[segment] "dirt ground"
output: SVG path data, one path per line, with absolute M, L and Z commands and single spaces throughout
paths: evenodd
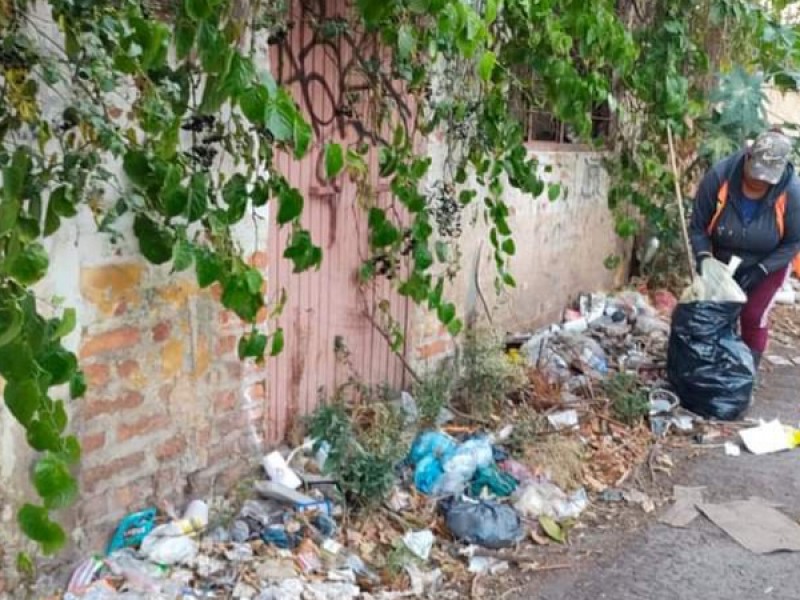
M 704 517 L 698 516 L 686 529 L 677 529 L 658 523 L 655 518 L 668 506 L 672 485 L 706 486 L 706 500 L 717 503 L 756 495 L 780 504 L 784 512 L 794 519 L 800 518 L 800 449 L 767 456 L 753 456 L 744 452 L 738 457 L 727 457 L 719 446 L 680 452 L 667 450 L 677 465 L 673 476 L 657 475 L 655 487 L 646 476 L 639 476 L 642 487 L 657 499 L 658 510 L 646 516 L 640 508 L 609 504 L 595 504 L 584 520 L 588 522 L 585 529 L 573 531 L 569 548 L 543 548 L 543 563 L 570 565 L 557 571 L 529 573 L 514 571 L 473 591 L 473 597 L 510 600 L 751 600 L 762 598 L 773 600 L 797 600 L 800 596 L 800 572 L 797 556 L 786 552 L 759 557 L 740 546 Z M 797 425 L 800 420 L 800 367 L 768 367 L 748 417 L 769 419 L 777 417 L 787 424 Z M 791 348 L 775 349 L 775 353 L 793 356 L 800 354 L 800 345 L 793 353 Z

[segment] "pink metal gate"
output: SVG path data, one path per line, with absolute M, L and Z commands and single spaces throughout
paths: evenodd
M 310 156 L 299 162 L 288 156 L 278 157 L 278 167 L 305 196 L 304 226 L 310 230 L 313 240 L 323 248 L 323 262 L 320 271 L 292 274 L 292 264 L 282 257 L 289 231 L 278 230 L 273 220 L 269 234 L 270 293 L 274 298 L 283 287 L 289 297 L 279 324 L 285 329 L 286 343 L 282 354 L 268 362 L 269 393 L 268 440 L 280 441 L 297 418 L 312 411 L 321 396 L 329 396 L 353 374 L 366 382 L 400 387 L 406 381 L 402 363 L 367 315 L 376 313 L 380 300 L 386 299 L 384 306 L 405 333 L 408 329 L 409 302 L 393 292 L 385 280 L 365 288 L 358 283 L 358 270 L 367 254 L 367 225 L 363 209 L 358 206 L 355 187 L 345 176 L 332 183 L 324 179 L 322 154 L 325 142 L 336 141 L 347 147 L 368 143 L 370 173 L 377 173 L 376 139 L 362 120 L 366 107 L 360 95 L 366 88 L 363 72 L 365 58 L 376 55 L 375 44 L 366 36 L 334 29 L 348 9 L 347 0 L 301 0 L 293 4 L 290 30 L 285 38 L 272 47 L 271 69 L 277 81 L 288 86 L 314 128 L 315 140 Z M 387 187 L 375 181 L 381 202 L 391 202 Z M 406 111 L 401 94 L 397 94 L 398 110 Z

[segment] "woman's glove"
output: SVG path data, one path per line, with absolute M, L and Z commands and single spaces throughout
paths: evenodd
M 749 292 L 759 285 L 764 280 L 768 274 L 766 268 L 760 263 L 758 263 L 749 267 L 737 270 L 734 278 L 744 292 Z

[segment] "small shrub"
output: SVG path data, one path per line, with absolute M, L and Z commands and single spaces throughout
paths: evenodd
M 469 412 L 483 416 L 491 414 L 509 395 L 529 384 L 524 368 L 519 362 L 511 360 L 505 352 L 502 341 L 496 334 L 483 330 L 469 331 L 465 336 L 458 362 L 459 379 L 457 385 L 456 394 L 461 400 L 465 409 Z
M 331 445 L 323 471 L 336 477 L 347 503 L 358 508 L 373 508 L 381 504 L 387 497 L 395 481 L 394 466 L 405 454 L 407 450 L 401 440 L 403 416 L 397 409 L 385 402 L 364 403 L 353 407 L 347 405 L 339 398 L 336 402 L 321 405 L 308 419 L 308 435 L 318 440 L 315 451 L 324 441 Z M 376 397 L 361 387 L 361 399 Z
M 456 384 L 456 377 L 450 362 L 440 365 L 424 374 L 419 381 L 415 383 L 412 389 L 412 393 L 418 409 L 420 425 L 424 428 L 433 426 L 442 410 L 449 402 Z
M 608 380 L 604 386 L 611 403 L 612 412 L 615 418 L 628 425 L 637 425 L 649 412 L 650 405 L 647 393 L 637 378 L 633 375 L 620 373 Z

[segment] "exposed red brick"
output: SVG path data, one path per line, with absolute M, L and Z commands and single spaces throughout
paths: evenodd
M 236 350 L 238 342 L 237 336 L 230 335 L 218 338 L 215 347 L 215 352 L 217 356 L 229 354 Z
M 263 380 L 266 372 L 266 364 L 258 364 L 255 362 L 250 360 L 242 364 L 244 365 L 244 376 L 252 381 L 256 381 Z
M 226 412 L 232 409 L 236 405 L 237 397 L 237 393 L 233 391 L 226 391 L 224 392 L 219 392 L 215 395 L 214 406 L 216 412 Z
M 124 327 L 115 330 L 87 337 L 81 348 L 81 358 L 86 358 L 111 352 L 131 347 L 138 343 L 140 338 L 139 330 L 133 327 Z
M 266 387 L 264 382 L 260 382 L 256 384 L 249 387 L 247 391 L 247 397 L 252 401 L 258 401 L 266 399 Z
M 150 504 L 147 500 L 153 497 L 153 487 L 154 479 L 151 475 L 115 488 L 113 495 L 113 507 L 127 511 L 138 509 L 142 507 L 145 503 Z
M 238 380 L 242 377 L 243 369 L 242 362 L 237 360 L 238 361 L 228 362 L 225 366 L 229 377 L 233 380 Z
M 208 463 L 211 468 L 223 468 L 232 461 L 239 457 L 239 452 L 238 436 L 232 437 L 226 438 L 222 438 L 215 444 L 209 448 L 208 459 Z M 237 427 L 230 429 L 234 431 Z
M 85 376 L 89 387 L 96 388 L 102 387 L 106 385 L 109 379 L 110 370 L 107 364 L 87 364 L 82 367 Z
M 158 392 L 159 397 L 161 401 L 165 404 L 169 402 L 171 396 L 175 388 L 175 383 L 167 383 L 160 386 Z
M 106 436 L 106 431 L 102 431 L 96 433 L 84 435 L 81 439 L 81 449 L 83 454 L 86 455 L 90 454 L 105 446 Z
M 93 497 L 81 497 L 80 503 L 78 504 L 79 510 L 78 516 L 81 521 L 91 520 L 99 515 L 104 516 L 109 512 L 109 498 L 108 494 L 104 493 Z
M 92 493 L 100 482 L 111 479 L 113 477 L 131 470 L 138 466 L 145 460 L 145 456 L 144 452 L 136 452 L 136 453 L 121 457 L 110 461 L 102 465 L 88 469 L 83 470 L 81 474 L 81 479 L 83 483 L 83 488 L 88 493 Z
M 419 347 L 417 351 L 419 357 L 425 359 L 433 357 L 446 352 L 449 344 L 444 340 L 438 340 Z
M 177 434 L 164 442 L 157 447 L 155 453 L 157 458 L 161 461 L 167 461 L 183 453 L 187 447 L 187 442 L 185 437 L 181 434 Z
M 139 371 L 139 363 L 135 360 L 125 360 L 117 365 L 117 371 L 120 376 L 127 379 Z
M 171 325 L 167 322 L 162 322 L 153 327 L 152 332 L 152 337 L 155 342 L 160 342 L 164 341 L 169 338 L 171 331 Z
M 268 256 L 266 252 L 262 251 L 259 251 L 252 254 L 249 260 L 250 265 L 259 269 L 264 270 L 268 267 Z
M 236 461 L 229 465 L 224 471 L 220 472 L 217 482 L 217 488 L 225 490 L 231 488 L 239 482 L 241 481 L 246 469 L 244 465 L 241 461 Z
M 196 431 L 196 442 L 197 446 L 202 447 L 207 446 L 210 441 L 211 437 L 211 427 L 209 426 L 203 428 Z
M 150 415 L 139 419 L 131 423 L 121 423 L 117 428 L 117 441 L 120 442 L 166 428 L 170 424 L 170 419 L 164 415 Z
M 84 412 L 87 420 L 103 414 L 114 413 L 135 408 L 139 406 L 143 403 L 144 399 L 140 393 L 133 391 L 127 391 L 120 396 L 114 399 L 96 399 L 87 401 L 84 405 Z
M 155 498 L 169 498 L 175 504 L 181 503 L 182 498 L 176 497 L 176 492 L 180 491 L 185 485 L 185 480 L 179 477 L 179 473 L 177 467 L 162 467 L 155 475 L 153 479 L 153 494 Z
M 235 413 L 229 413 L 216 419 L 214 426 L 219 439 L 225 437 L 234 431 L 241 429 L 248 423 L 247 412 L 237 412 Z

